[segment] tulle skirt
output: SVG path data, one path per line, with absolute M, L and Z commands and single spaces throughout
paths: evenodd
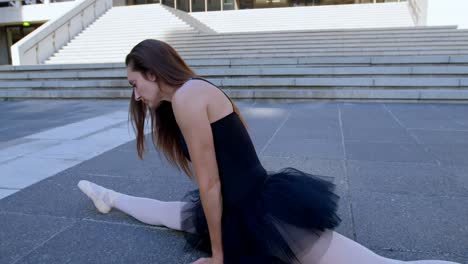
M 336 214 L 339 197 L 335 192 L 335 185 L 319 176 L 314 175 L 289 167 L 273 172 L 268 172 L 268 176 L 261 186 L 244 197 L 242 201 L 233 206 L 223 205 L 222 228 L 222 239 L 225 264 L 236 263 L 253 263 L 258 264 L 265 263 L 299 263 L 299 256 L 308 251 L 324 230 L 337 228 L 342 219 Z M 211 248 L 208 227 L 200 199 L 199 190 L 194 190 L 186 195 L 188 202 L 182 211 L 182 228 L 194 234 L 187 237 L 188 244 L 197 249 L 210 253 Z

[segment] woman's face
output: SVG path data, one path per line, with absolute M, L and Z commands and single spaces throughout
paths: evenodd
M 156 81 L 156 77 L 152 74 L 151 74 L 145 79 L 142 73 L 133 70 L 129 67 L 127 67 L 127 78 L 134 91 L 136 101 L 142 101 L 148 106 L 152 108 L 156 107 L 160 104 L 162 95 L 159 85 Z

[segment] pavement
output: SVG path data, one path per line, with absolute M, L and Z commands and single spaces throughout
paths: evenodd
M 330 177 L 337 185 L 337 192 L 341 196 L 339 213 L 343 221 L 337 231 L 383 256 L 403 260 L 438 259 L 468 264 L 468 104 L 403 103 L 311 102 L 272 102 L 243 100 L 236 102 L 249 125 L 249 131 L 261 161 L 267 170 L 276 170 L 286 167 L 294 167 L 311 173 Z M 141 161 L 137 156 L 133 132 L 127 122 L 128 101 L 107 101 L 40 100 L 36 101 L 0 101 L 0 263 L 190 263 L 204 254 L 187 248 L 184 233 L 145 224 L 115 209 L 108 214 L 100 214 L 76 185 L 80 179 L 85 179 L 126 194 L 169 201 L 181 199 L 186 192 L 196 187 L 182 172 L 169 165 L 161 154 L 150 148 Z

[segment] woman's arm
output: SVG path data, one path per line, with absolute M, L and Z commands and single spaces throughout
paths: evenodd
M 196 89 L 185 89 L 185 91 L 176 94 L 172 100 L 172 104 L 175 117 L 187 144 L 192 164 L 199 187 L 201 200 L 208 226 L 214 259 L 218 259 L 222 264 L 223 254 L 221 227 L 222 205 L 222 199 L 219 176 L 211 126 L 208 118 L 207 105 L 207 99 L 203 101 L 203 96 L 200 96 L 200 91 Z

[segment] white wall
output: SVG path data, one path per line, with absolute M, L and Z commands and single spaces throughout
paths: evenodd
M 440 25 L 457 25 L 461 28 L 468 28 L 468 0 L 428 0 L 427 21 L 427 26 Z
M 276 8 L 248 9 L 224 11 L 198 12 L 189 13 L 194 17 L 217 32 L 240 32 L 263 31 L 290 30 L 309 30 L 332 29 L 359 28 L 407 27 L 411 27 L 415 25 L 406 1 L 390 3 L 368 4 L 331 5 L 317 6 L 307 6 Z
M 25 21 L 30 22 L 40 22 L 47 21 L 62 15 L 76 5 L 76 1 L 72 1 L 68 2 L 64 2 L 45 4 L 26 5 L 19 8 L 11 7 L 6 7 L 0 8 L 0 24 L 17 24 L 21 23 Z

